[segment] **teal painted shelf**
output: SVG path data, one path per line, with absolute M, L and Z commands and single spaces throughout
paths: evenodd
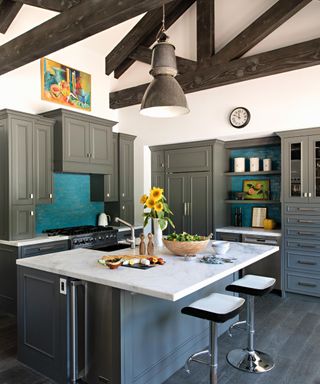
M 252 172 L 248 171 L 244 172 L 226 172 L 225 175 L 228 176 L 251 176 L 268 175 L 281 175 L 281 170 L 274 170 L 270 171 L 260 171 Z
M 280 200 L 255 200 L 251 199 L 253 200 L 225 200 L 225 203 L 230 204 L 256 204 L 258 203 L 263 205 L 266 204 L 281 204 Z

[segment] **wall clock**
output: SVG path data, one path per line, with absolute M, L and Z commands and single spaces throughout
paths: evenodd
M 248 109 L 243 107 L 238 107 L 231 111 L 229 118 L 230 123 L 233 127 L 238 128 L 242 128 L 246 126 L 249 122 L 250 120 L 250 113 Z

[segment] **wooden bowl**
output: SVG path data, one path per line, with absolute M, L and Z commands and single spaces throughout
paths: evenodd
M 190 256 L 195 255 L 203 250 L 207 247 L 210 240 L 204 236 L 204 240 L 196 241 L 187 241 L 183 242 L 177 241 L 171 241 L 164 238 L 163 237 L 163 242 L 166 248 L 175 255 L 180 256 Z

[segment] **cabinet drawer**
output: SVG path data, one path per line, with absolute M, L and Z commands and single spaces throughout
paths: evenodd
M 320 252 L 320 240 L 319 242 L 314 240 L 302 239 L 286 239 L 285 242 L 286 249 L 293 249 L 308 252 Z
M 304 215 L 298 216 L 292 216 L 286 215 L 285 220 L 285 224 L 288 225 L 296 225 L 308 227 L 312 227 L 316 226 L 320 227 L 320 216 L 308 216 Z
M 165 151 L 165 160 L 166 172 L 172 173 L 173 172 L 184 172 L 207 171 L 211 171 L 211 149 L 210 145 L 205 147 L 198 147 L 178 149 L 173 150 Z
M 299 226 L 298 228 L 296 227 L 286 227 L 285 229 L 285 233 L 287 237 L 293 237 L 300 240 L 301 239 L 315 239 L 320 233 L 320 228 L 306 227 Z
M 316 255 L 307 254 L 289 251 L 286 251 L 285 254 L 286 254 L 287 266 L 289 268 L 300 269 L 298 270 L 304 271 L 319 272 L 320 270 L 320 257 Z
M 21 254 L 21 258 L 36 256 L 64 251 L 69 249 L 69 241 L 67 240 L 62 240 L 64 241 L 59 241 L 51 243 L 45 243 L 27 246 L 22 247 Z
M 287 290 L 290 291 L 303 294 L 308 294 L 316 296 L 320 296 L 320 277 L 312 277 L 308 276 L 308 277 L 302 275 L 290 273 L 288 273 L 287 276 Z
M 242 242 L 256 244 L 274 245 L 276 246 L 280 244 L 281 240 L 281 238 L 273 237 L 269 236 L 265 236 L 249 235 L 243 234 L 242 237 Z
M 313 215 L 320 215 L 320 207 L 317 203 L 317 205 L 307 204 L 309 205 L 287 204 L 285 206 L 285 213 L 294 214 Z
M 216 239 L 219 240 L 227 241 L 232 242 L 241 242 L 241 234 L 234 233 L 230 233 L 218 232 L 216 234 Z

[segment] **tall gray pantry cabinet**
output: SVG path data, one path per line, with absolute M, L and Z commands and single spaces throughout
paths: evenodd
M 173 219 L 176 229 L 168 228 L 168 232 L 187 232 L 195 234 L 206 235 L 214 232 L 214 228 L 224 224 L 225 216 L 225 206 L 224 202 L 225 192 L 225 178 L 224 174 L 226 165 L 225 156 L 224 143 L 218 140 L 211 140 L 209 141 L 188 143 L 151 147 L 151 155 L 152 185 L 165 188 L 165 192 L 170 208 L 174 213 Z
M 46 118 L 10 110 L 1 110 L 0 115 L 0 210 L 0 238 L 4 240 L 15 240 L 33 237 L 35 229 L 35 204 L 48 204 L 52 202 L 52 136 L 54 121 Z
M 282 175 L 283 207 L 282 211 L 284 231 L 284 272 L 287 291 L 316 296 L 320 296 L 320 177 L 320 128 L 281 132 L 277 134 L 282 138 Z

